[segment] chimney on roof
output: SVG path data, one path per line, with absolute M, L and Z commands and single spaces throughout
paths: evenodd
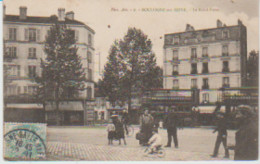
M 66 18 L 72 20 L 74 20 L 74 12 L 72 11 L 66 13 Z
M 63 8 L 59 8 L 58 11 L 58 21 L 65 21 L 65 9 Z
M 238 25 L 243 25 L 242 21 L 239 19 L 238 20 Z
M 187 32 L 196 30 L 194 28 L 194 27 L 189 24 L 186 25 L 186 30 L 185 31 Z
M 6 7 L 7 6 L 3 5 L 3 17 L 5 20 L 6 11 Z
M 27 17 L 27 7 L 23 6 L 22 6 L 18 9 L 20 9 L 20 15 L 19 16 L 20 20 L 25 20 Z
M 217 28 L 219 28 L 223 26 L 222 22 L 218 19 L 217 22 Z

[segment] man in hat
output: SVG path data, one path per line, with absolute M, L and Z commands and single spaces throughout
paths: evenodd
M 258 158 L 258 116 L 257 114 L 250 106 L 246 105 L 242 105 L 238 106 L 238 111 L 236 114 L 236 118 L 237 120 L 240 124 L 238 131 L 237 130 L 236 135 L 235 140 L 236 138 L 235 151 L 234 160 L 257 160 Z
M 127 136 L 129 132 L 128 131 L 127 126 L 129 122 L 129 118 L 128 114 L 126 110 L 123 110 L 122 118 L 121 118 L 124 128 L 126 132 L 126 134 Z
M 178 119 L 175 113 L 174 114 L 174 109 L 171 109 L 166 118 L 166 125 L 168 137 L 168 142 L 166 146 L 164 147 L 171 147 L 172 138 L 173 138 L 174 144 L 176 149 L 177 147 L 178 149 L 178 142 L 177 133 Z
M 229 152 L 227 146 L 227 121 L 225 117 L 224 113 L 218 112 L 216 113 L 217 121 L 217 126 L 213 132 L 213 133 L 218 132 L 217 138 L 215 143 L 215 147 L 214 150 L 213 155 L 210 156 L 215 157 L 219 156 L 218 155 L 218 152 L 220 144 L 223 143 L 224 148 L 225 150 L 225 154 L 224 158 L 229 158 Z

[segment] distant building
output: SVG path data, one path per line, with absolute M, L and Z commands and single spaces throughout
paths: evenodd
M 4 18 L 3 23 L 5 54 L 4 61 L 4 66 L 10 69 L 7 79 L 11 81 L 6 85 L 4 96 L 16 96 L 18 97 L 22 95 L 33 96 L 37 88 L 37 84 L 33 82 L 33 76 L 41 74 L 40 61 L 45 59 L 46 55 L 43 50 L 45 38 L 50 27 L 56 22 L 64 22 L 74 33 L 76 41 L 76 45 L 78 48 L 78 54 L 81 56 L 83 69 L 85 70 L 87 81 L 85 84 L 85 90 L 80 92 L 78 99 L 82 100 L 82 101 L 94 99 L 94 84 L 93 80 L 94 70 L 94 37 L 95 31 L 88 26 L 74 18 L 74 12 L 72 11 L 65 13 L 65 8 L 58 8 L 58 16 L 43 17 L 35 16 L 27 16 L 27 7 L 20 7 L 20 15 L 6 15 L 4 6 Z M 76 115 L 83 116 L 83 106 L 78 109 L 69 109 L 67 110 L 78 111 Z M 49 105 L 48 110 L 53 108 Z M 71 108 L 76 107 L 74 104 Z
M 106 99 L 105 97 L 95 97 L 95 105 L 94 109 L 95 113 L 95 121 L 99 120 L 103 121 L 107 121 L 109 117 L 108 114 L 108 109 L 110 108 L 110 104 Z
M 217 27 L 215 28 L 199 30 L 195 30 L 191 25 L 187 24 L 185 32 L 165 34 L 164 49 L 164 67 L 163 71 L 164 75 L 163 82 L 164 89 L 199 89 L 199 104 L 214 104 L 222 99 L 222 95 L 221 88 L 231 88 L 241 87 L 246 85 L 246 72 L 247 50 L 247 30 L 240 20 L 238 20 L 238 25 L 231 26 L 227 26 L 217 19 Z

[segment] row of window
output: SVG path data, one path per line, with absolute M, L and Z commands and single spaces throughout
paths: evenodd
M 31 95 L 36 93 L 38 88 L 37 86 L 23 86 L 25 87 L 17 86 L 8 86 L 5 94 L 8 95 L 14 95 L 25 94 L 29 94 Z M 92 97 L 92 88 L 90 87 L 88 87 L 86 93 L 87 91 L 87 98 L 91 99 Z M 23 88 L 23 92 L 22 90 Z
M 25 41 L 36 42 L 36 41 L 40 41 L 41 40 L 40 36 L 41 37 L 40 29 L 32 28 L 27 28 L 26 30 L 25 28 L 24 35 Z M 9 28 L 8 31 L 8 40 L 12 41 L 16 41 L 17 39 L 17 28 Z M 75 30 L 71 30 L 72 34 L 74 37 L 77 42 L 79 39 L 79 31 Z M 91 45 L 92 45 L 92 36 L 90 33 L 88 36 L 88 44 Z
M 7 93 L 5 94 L 9 95 L 13 95 L 24 94 L 31 94 L 36 93 L 37 89 L 37 86 L 23 86 L 25 87 L 17 86 L 8 86 L 6 91 Z M 22 90 L 23 87 L 23 92 Z
M 21 76 L 21 69 L 20 65 L 10 65 L 8 69 L 8 75 L 11 76 L 19 76 L 17 77 Z M 32 65 L 29 65 L 28 68 L 28 75 L 31 79 L 32 78 L 36 76 L 36 66 Z M 88 80 L 93 80 L 92 74 L 92 70 L 93 69 L 87 68 L 87 72 Z
M 222 80 L 222 87 L 228 87 L 230 86 L 229 81 L 229 77 L 223 77 Z M 203 78 L 202 90 L 203 89 L 209 89 L 209 79 L 207 78 Z M 198 88 L 197 83 L 197 79 L 195 78 L 193 79 L 191 79 L 191 87 L 192 89 L 197 88 Z M 178 79 L 174 79 L 173 82 L 173 87 L 174 89 L 178 89 L 179 87 L 179 81 Z
M 227 56 L 229 55 L 228 50 L 228 45 L 223 45 L 222 48 L 222 56 Z M 196 59 L 197 57 L 197 48 L 191 48 L 191 59 Z M 208 47 L 202 47 L 202 57 L 208 57 Z M 178 50 L 173 50 L 173 60 L 178 60 Z
M 5 70 L 7 70 L 7 75 L 10 76 L 16 76 L 20 77 L 21 75 L 21 66 L 19 65 L 10 65 L 10 67 L 9 65 L 7 69 L 7 66 L 3 66 L 5 67 Z M 29 66 L 28 67 L 28 76 L 31 78 L 36 76 L 36 66 L 32 65 L 31 65 Z
M 228 39 L 229 37 L 229 31 L 228 30 L 224 30 L 223 32 L 222 30 L 222 39 Z M 180 39 L 179 36 L 175 36 L 174 38 L 173 36 L 173 43 L 174 45 L 178 45 L 180 43 Z M 204 31 L 202 35 L 205 37 L 208 35 L 208 31 Z M 191 40 L 196 38 L 190 38 L 192 39 L 188 39 Z
M 17 48 L 15 47 L 7 47 L 6 50 L 6 57 L 9 58 L 13 58 L 11 59 L 17 58 L 18 54 L 17 56 Z M 31 48 L 28 49 L 28 59 L 37 59 L 36 48 L 31 47 Z M 92 56 L 91 52 L 88 51 L 87 53 L 87 57 L 88 63 L 92 63 Z
M 227 61 L 223 61 L 222 70 L 222 72 L 229 72 L 229 62 Z M 202 65 L 203 63 L 202 67 L 203 65 L 202 70 L 201 74 L 202 72 L 202 74 L 209 73 L 208 64 L 208 62 L 203 62 Z M 189 73 L 194 74 L 198 74 L 197 65 L 197 63 L 192 63 L 191 66 L 191 72 Z M 178 69 L 178 65 L 173 65 L 173 70 L 172 75 L 174 76 L 179 74 Z
M 15 47 L 7 47 L 6 50 L 6 57 L 8 58 L 10 58 L 14 59 L 12 58 L 17 58 L 17 48 Z M 36 52 L 36 48 L 32 48 L 32 47 L 28 49 L 28 59 L 36 59 L 37 57 Z

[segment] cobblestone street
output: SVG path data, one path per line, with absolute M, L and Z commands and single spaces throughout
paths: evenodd
M 234 152 L 230 150 L 230 159 L 224 159 L 224 150 L 222 144 L 219 150 L 219 158 L 211 158 L 210 156 L 213 150 L 217 133 L 213 134 L 212 129 L 202 128 L 186 128 L 178 131 L 179 147 L 178 149 L 173 148 L 164 148 L 166 152 L 166 156 L 163 158 L 152 156 L 145 157 L 143 154 L 144 147 L 139 146 L 138 142 L 135 138 L 135 135 L 126 138 L 127 144 L 118 145 L 118 141 L 113 141 L 114 145 L 110 146 L 108 145 L 106 129 L 103 127 L 48 127 L 47 132 L 47 160 L 85 160 L 92 161 L 101 160 L 124 161 L 156 160 L 173 161 L 171 160 L 178 161 L 183 160 L 187 161 L 198 160 L 232 160 Z M 234 144 L 234 139 L 235 131 L 228 130 L 228 144 Z M 165 129 L 160 129 L 159 132 L 162 136 L 164 146 L 167 142 L 167 133 Z M 139 128 L 135 127 L 135 132 L 137 132 Z

